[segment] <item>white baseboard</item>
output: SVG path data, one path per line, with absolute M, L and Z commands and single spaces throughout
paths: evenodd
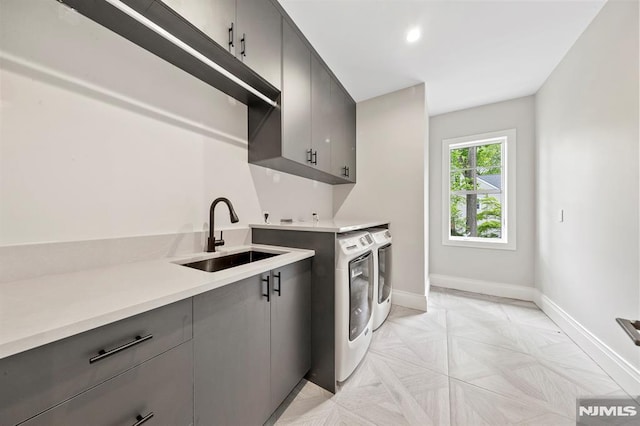
M 426 312 L 427 310 L 427 299 L 426 295 L 424 295 L 398 290 L 394 288 L 392 292 L 392 303 L 398 305 L 409 308 L 420 310 Z
M 431 285 L 447 288 L 489 295 L 509 298 L 528 301 L 534 301 L 534 297 L 537 290 L 533 287 L 524 286 L 512 284 L 493 282 L 459 277 L 435 274 L 431 274 L 430 279 Z
M 534 301 L 543 312 L 548 316 L 593 359 L 597 362 L 604 371 L 608 374 L 628 393 L 633 396 L 640 395 L 640 371 L 630 364 L 616 352 L 608 346 L 549 298 L 536 289 L 536 292 Z

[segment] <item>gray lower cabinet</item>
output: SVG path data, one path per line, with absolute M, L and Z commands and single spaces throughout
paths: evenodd
M 215 425 L 261 425 L 270 413 L 270 365 L 270 330 L 269 325 L 270 305 L 263 293 L 267 295 L 267 285 L 263 280 L 268 274 L 252 277 L 194 297 L 194 359 L 195 381 L 195 424 L 204 426 Z
M 195 425 L 262 425 L 310 368 L 310 260 L 304 260 L 268 273 L 258 275 L 198 296 L 194 297 L 194 335 Z
M 149 425 L 189 426 L 193 424 L 193 389 L 192 346 L 191 342 L 187 342 L 115 377 L 94 388 L 55 407 L 27 421 L 23 426 L 51 426 L 84 425 L 101 426 L 142 424 L 142 420 L 149 419 Z
M 271 300 L 271 413 L 279 406 L 304 375 L 309 371 L 311 364 L 311 275 L 310 260 L 292 264 L 276 270 L 272 271 L 273 289 Z
M 0 425 L 14 425 L 113 377 L 192 338 L 192 303 L 190 298 L 74 336 L 5 358 L 0 360 Z M 129 344 L 125 349 L 116 349 Z

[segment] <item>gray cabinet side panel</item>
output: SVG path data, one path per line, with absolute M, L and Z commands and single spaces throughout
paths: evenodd
M 217 425 L 262 425 L 270 415 L 270 304 L 262 295 L 267 290 L 262 281 L 262 274 L 246 279 L 194 297 L 194 343 L 195 423 L 202 426 Z
M 336 391 L 335 373 L 335 233 L 330 233 L 257 229 L 252 229 L 252 242 L 258 244 L 278 245 L 282 246 L 315 250 L 316 253 L 312 260 L 311 283 L 311 368 L 306 378 L 312 382 L 332 392 Z

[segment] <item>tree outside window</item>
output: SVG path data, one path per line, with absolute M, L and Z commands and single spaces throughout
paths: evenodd
M 502 181 L 503 167 L 503 141 L 492 141 L 488 143 L 475 145 L 464 144 L 462 147 L 450 146 L 449 164 L 450 176 L 450 236 L 455 237 L 485 238 L 498 239 L 502 237 L 503 231 L 502 209 L 503 203 Z

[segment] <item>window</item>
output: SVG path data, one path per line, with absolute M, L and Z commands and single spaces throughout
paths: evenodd
M 515 129 L 451 139 L 443 140 L 443 244 L 484 248 L 515 249 L 515 163 L 516 133 Z

